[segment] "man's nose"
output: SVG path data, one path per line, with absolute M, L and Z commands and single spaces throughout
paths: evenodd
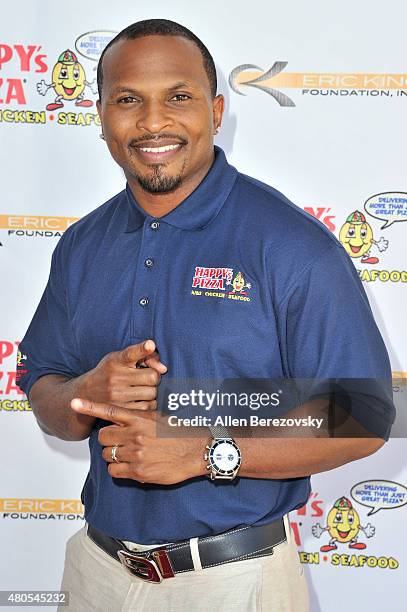
M 144 101 L 138 117 L 137 126 L 140 130 L 144 130 L 150 133 L 155 133 L 163 131 L 166 128 L 172 125 L 172 120 L 169 111 L 164 104 L 157 100 L 151 100 L 149 101 Z

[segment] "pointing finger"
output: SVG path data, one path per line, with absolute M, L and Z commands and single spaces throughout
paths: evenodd
M 98 403 L 78 398 L 71 399 L 71 407 L 75 412 L 106 420 L 121 425 L 130 423 L 134 418 L 134 411 L 126 408 L 124 408 L 111 404 Z

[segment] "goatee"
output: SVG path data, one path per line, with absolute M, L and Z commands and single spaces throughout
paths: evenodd
M 138 175 L 137 179 L 142 189 L 149 193 L 154 194 L 165 193 L 173 191 L 180 186 L 182 182 L 182 178 L 181 174 L 173 176 L 169 176 L 163 173 L 159 165 L 153 168 L 153 172 L 151 175 L 143 176 Z

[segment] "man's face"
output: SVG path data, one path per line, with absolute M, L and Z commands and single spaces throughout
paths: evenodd
M 106 141 L 113 158 L 123 169 L 130 185 L 136 183 L 149 193 L 165 193 L 172 192 L 182 185 L 194 189 L 207 172 L 213 159 L 213 136 L 215 128 L 220 124 L 223 110 L 223 96 L 212 98 L 207 74 L 204 67 L 201 53 L 197 46 L 187 39 L 181 37 L 156 35 L 132 40 L 123 40 L 113 45 L 106 54 L 103 61 L 103 89 L 98 108 Z

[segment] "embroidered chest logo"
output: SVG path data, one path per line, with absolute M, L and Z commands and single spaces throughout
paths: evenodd
M 241 271 L 236 271 L 232 268 L 216 268 L 196 266 L 192 282 L 192 289 L 191 294 L 195 296 L 202 296 L 237 300 L 250 302 L 251 298 L 248 292 L 252 287 L 251 283 L 247 282 L 245 277 Z

